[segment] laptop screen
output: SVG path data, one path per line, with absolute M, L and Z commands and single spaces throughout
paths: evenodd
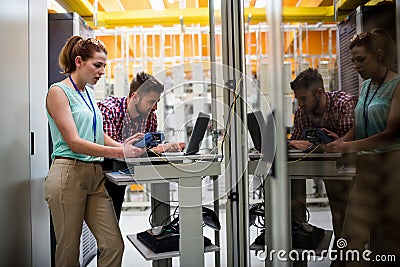
M 265 127 L 265 122 L 262 114 L 260 110 L 255 112 L 249 113 L 247 115 L 247 119 L 248 129 L 255 148 L 257 151 L 261 153 L 262 149 L 261 134 L 261 128 L 264 129 Z
M 200 149 L 201 142 L 203 139 L 207 129 L 210 119 L 210 115 L 200 112 L 196 120 L 188 145 L 186 149 L 185 155 L 192 155 L 197 153 Z
M 255 111 L 247 114 L 247 121 L 248 129 L 254 145 L 254 148 L 259 152 L 263 154 L 263 160 L 270 162 L 272 162 L 274 157 L 275 151 L 275 126 L 273 117 L 272 113 L 268 115 L 266 121 L 261 111 Z

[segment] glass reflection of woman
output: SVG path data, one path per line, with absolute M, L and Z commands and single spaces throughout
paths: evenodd
M 400 161 L 400 75 L 394 72 L 394 60 L 396 59 L 395 44 L 388 34 L 382 29 L 375 29 L 369 32 L 365 32 L 353 37 L 350 44 L 351 60 L 355 69 L 364 80 L 360 85 L 358 101 L 355 112 L 355 126 L 344 137 L 324 146 L 325 151 L 346 153 L 353 152 L 358 153 L 356 182 L 350 194 L 342 235 L 347 241 L 347 249 L 356 249 L 361 252 L 365 251 L 365 246 L 369 241 L 369 247 L 375 254 L 395 254 L 400 260 L 400 213 L 398 208 L 400 203 Z M 348 261 L 347 266 L 364 266 L 367 262 Z M 383 266 L 390 266 L 387 261 Z

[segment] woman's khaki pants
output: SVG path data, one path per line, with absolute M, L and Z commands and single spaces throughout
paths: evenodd
M 45 182 L 45 188 L 46 200 L 49 206 L 51 212 L 56 238 L 56 267 L 73 266 L 79 266 L 80 240 L 82 229 L 83 221 L 85 221 L 96 239 L 98 248 L 100 252 L 98 259 L 97 266 L 102 267 L 106 267 L 121 266 L 124 248 L 124 244 L 115 214 L 112 203 L 104 187 L 104 176 L 102 170 L 101 164 L 95 163 L 85 162 L 73 159 L 55 159 L 52 164 Z
M 369 248 L 374 253 L 366 261 L 360 256 L 360 261 L 348 261 L 346 266 L 399 266 L 400 257 L 400 155 L 400 151 L 393 151 L 377 155 L 367 155 L 359 156 L 357 164 L 357 174 L 355 184 L 350 194 L 343 228 L 341 237 L 345 239 L 347 243 L 345 250 L 355 250 L 359 252 L 359 255 L 364 251 L 367 243 Z M 396 255 L 396 262 L 379 262 L 375 260 L 375 255 L 379 257 L 382 255 Z

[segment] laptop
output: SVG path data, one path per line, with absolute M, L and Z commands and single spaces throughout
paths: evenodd
M 250 135 L 254 145 L 254 148 L 257 152 L 261 153 L 262 149 L 262 146 L 261 133 L 266 126 L 263 116 L 260 110 L 255 112 L 249 113 L 247 115 L 247 124 Z
M 247 114 L 247 121 L 248 129 L 256 151 L 256 153 L 250 153 L 249 156 L 251 158 L 258 158 L 262 157 L 264 161 L 272 162 L 274 157 L 275 151 L 275 131 L 273 114 L 269 114 L 265 120 L 263 115 L 261 111 L 256 111 Z
M 192 133 L 189 139 L 188 145 L 187 145 L 185 150 L 181 152 L 165 152 L 160 155 L 162 156 L 171 156 L 190 155 L 194 155 L 198 153 L 200 149 L 200 146 L 206 132 L 210 119 L 210 115 L 202 112 L 199 112 L 198 116 L 194 125 Z

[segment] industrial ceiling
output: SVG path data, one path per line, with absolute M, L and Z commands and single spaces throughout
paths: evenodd
M 55 0 L 68 12 L 76 12 L 83 17 L 94 27 L 100 27 L 111 28 L 123 26 L 131 27 L 136 26 L 172 25 L 183 23 L 186 25 L 195 24 L 208 24 L 209 11 L 208 6 L 209 0 Z M 368 2 L 380 2 L 376 0 L 369 1 L 361 0 L 282 0 L 283 6 L 283 22 L 333 22 L 350 13 L 359 5 L 365 4 Z M 265 2 L 274 0 L 244 0 L 245 10 L 245 16 L 255 23 L 266 21 L 265 10 Z M 220 0 L 214 0 L 214 3 L 220 4 Z M 218 19 L 218 12 L 215 17 Z

